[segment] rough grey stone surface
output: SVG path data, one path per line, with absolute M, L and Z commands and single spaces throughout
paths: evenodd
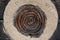
M 0 0 L 0 20 L 4 19 L 3 18 L 4 11 L 7 4 L 8 4 L 9 0 Z
M 0 20 L 0 40 L 10 40 L 8 36 L 3 32 L 3 20 Z

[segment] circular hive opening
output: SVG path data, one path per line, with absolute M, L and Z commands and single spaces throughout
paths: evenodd
M 14 20 L 15 27 L 16 27 L 19 32 L 27 36 L 30 35 L 28 36 L 34 37 L 38 37 L 43 33 L 45 26 L 46 20 L 46 16 L 44 12 L 37 6 L 31 5 L 33 4 L 27 4 L 22 6 L 17 10 L 16 14 L 17 14 Z

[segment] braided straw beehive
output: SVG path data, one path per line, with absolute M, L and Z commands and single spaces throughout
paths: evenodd
M 49 40 L 49 39 L 53 34 L 57 27 L 58 17 L 56 9 L 54 5 L 51 1 L 52 0 L 11 0 L 8 4 L 5 10 L 4 15 L 4 23 L 5 31 L 11 38 L 11 40 Z M 40 36 L 37 36 L 38 35 Z

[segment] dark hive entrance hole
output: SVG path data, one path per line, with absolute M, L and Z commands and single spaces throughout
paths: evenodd
M 24 35 L 27 36 L 35 37 L 39 37 L 43 32 L 45 27 L 46 17 L 45 13 L 37 6 L 35 6 L 31 4 L 27 4 L 22 6 L 17 10 L 16 14 L 17 14 L 14 20 L 14 24 L 18 31 Z

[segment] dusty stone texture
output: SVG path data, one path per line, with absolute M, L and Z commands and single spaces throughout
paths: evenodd
M 3 18 L 4 11 L 7 4 L 8 4 L 9 0 L 0 0 L 0 20 L 4 19 Z
M 53 3 L 49 0 L 11 0 L 6 8 L 6 9 L 4 13 L 4 25 L 6 34 L 8 34 L 11 38 L 11 40 L 49 40 L 49 39 L 53 34 L 57 27 L 58 17 L 56 9 Z M 32 4 L 40 7 L 45 13 L 47 17 L 46 27 L 43 34 L 38 38 L 30 38 L 29 36 L 27 37 L 18 32 L 16 28 L 14 27 L 13 22 L 14 17 L 16 14 L 17 9 L 18 10 L 20 6 L 24 5 L 25 4 Z

